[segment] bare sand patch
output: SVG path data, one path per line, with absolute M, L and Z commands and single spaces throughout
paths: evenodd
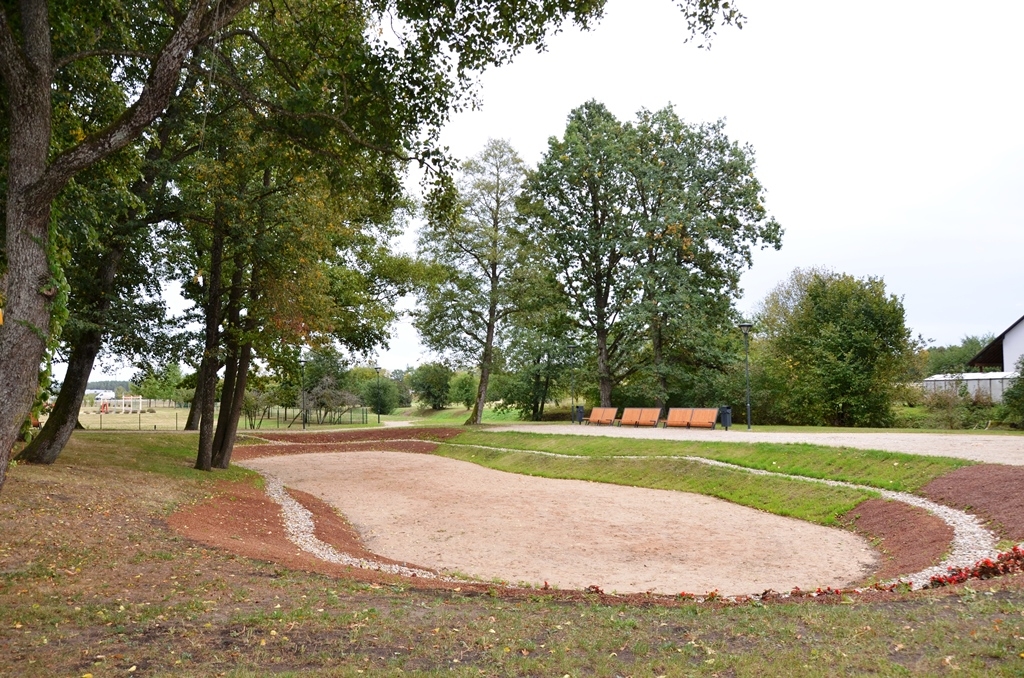
M 307 492 L 335 506 L 355 526 L 368 550 L 389 559 L 429 569 L 492 580 L 575 589 L 597 586 L 607 592 L 703 593 L 717 589 L 724 595 L 759 593 L 767 589 L 781 590 L 847 587 L 869 575 L 879 560 L 867 541 L 851 533 L 778 516 L 695 494 L 510 474 L 443 457 L 385 451 L 293 455 L 249 460 L 246 465 L 279 477 L 288 487 Z

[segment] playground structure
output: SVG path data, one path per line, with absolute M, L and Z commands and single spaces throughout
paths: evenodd
M 137 414 L 143 412 L 143 396 L 125 396 L 121 398 L 105 399 L 97 401 L 99 414 Z

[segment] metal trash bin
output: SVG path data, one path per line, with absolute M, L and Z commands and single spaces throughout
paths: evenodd
M 732 426 L 732 412 L 730 406 L 723 406 L 719 408 L 719 420 L 724 429 L 727 430 Z
M 576 405 L 572 411 L 572 423 L 576 424 L 577 423 L 581 424 L 584 418 L 584 405 Z

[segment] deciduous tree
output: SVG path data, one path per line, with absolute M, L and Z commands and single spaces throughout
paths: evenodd
M 480 154 L 463 164 L 460 179 L 454 191 L 437 190 L 428 204 L 428 220 L 419 237 L 419 255 L 435 268 L 435 273 L 419 291 L 421 307 L 414 315 L 416 326 L 425 345 L 462 363 L 479 367 L 480 376 L 472 412 L 467 423 L 481 424 L 489 380 L 506 321 L 522 308 L 534 276 L 529 266 L 528 241 L 518 225 L 515 205 L 525 174 L 524 164 L 507 141 L 491 139 Z
M 764 388 L 770 394 L 773 419 L 784 423 L 841 426 L 888 426 L 893 420 L 892 405 L 896 387 L 913 355 L 915 344 L 905 322 L 905 312 L 901 299 L 886 292 L 884 280 L 872 277 L 859 278 L 821 269 L 797 270 L 767 296 L 758 315 L 756 326 L 760 345 L 757 355 L 764 374 Z

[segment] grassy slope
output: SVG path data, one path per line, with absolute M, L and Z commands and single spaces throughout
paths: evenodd
M 913 492 L 937 477 L 973 462 L 940 457 L 926 457 L 890 452 L 800 444 L 698 442 L 694 441 L 668 441 L 582 436 L 549 435 L 530 433 L 497 433 L 482 431 L 470 431 L 459 436 L 451 442 L 526 450 L 535 450 L 591 457 L 622 456 L 695 456 L 727 462 L 747 467 L 818 478 L 825 478 L 892 490 Z
M 781 478 L 759 477 L 740 471 L 714 467 L 690 461 L 654 457 L 642 460 L 586 457 L 567 459 L 471 447 L 440 445 L 438 454 L 468 461 L 499 470 L 551 478 L 567 478 L 650 488 L 692 492 L 716 497 L 779 515 L 794 517 L 825 525 L 834 525 L 836 518 L 875 494 L 861 491 Z
M 293 571 L 193 544 L 168 531 L 161 519 L 169 506 L 198 500 L 210 491 L 212 478 L 246 477 L 238 472 L 204 474 L 190 470 L 194 438 L 130 434 L 77 435 L 54 467 L 17 466 L 0 496 L 0 675 L 295 676 L 417 675 L 424 676 L 602 675 L 695 676 L 947 675 L 1009 676 L 1024 674 L 1024 577 L 1010 577 L 937 592 L 893 597 L 873 604 L 854 598 L 839 606 L 792 602 L 719 608 L 690 604 L 672 608 L 601 604 L 594 596 L 580 602 L 556 601 L 541 595 L 520 600 L 365 585 Z

